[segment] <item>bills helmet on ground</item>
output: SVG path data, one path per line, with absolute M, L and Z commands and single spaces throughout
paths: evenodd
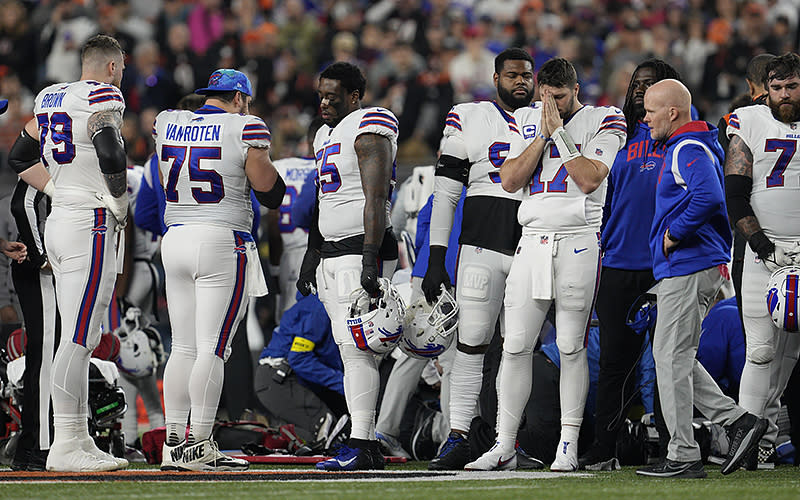
M 402 339 L 399 347 L 408 355 L 415 358 L 424 359 L 437 357 L 446 351 L 453 341 L 458 324 L 458 305 L 452 294 L 442 285 L 442 291 L 436 303 L 431 307 L 423 296 L 407 308 Z
M 379 297 L 372 297 L 362 288 L 355 290 L 351 295 L 351 302 L 346 320 L 346 325 L 359 349 L 377 354 L 384 354 L 396 347 L 402 335 L 405 307 L 402 299 L 390 280 L 383 278 L 378 278 L 380 289 Z
M 790 332 L 798 332 L 798 290 L 800 283 L 800 268 L 793 266 L 781 267 L 773 273 L 768 281 L 766 293 L 766 303 L 768 311 L 774 323 L 777 327 Z

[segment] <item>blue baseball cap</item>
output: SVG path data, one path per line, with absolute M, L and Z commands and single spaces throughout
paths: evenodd
M 6 99 L 0 99 L 0 114 L 1 114 L 5 113 L 8 107 L 8 100 Z
M 245 74 L 239 71 L 231 69 L 218 69 L 211 74 L 206 88 L 197 89 L 195 93 L 203 95 L 216 92 L 239 91 L 251 97 L 253 93 L 251 83 Z

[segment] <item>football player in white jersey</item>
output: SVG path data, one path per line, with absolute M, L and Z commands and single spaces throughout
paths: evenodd
M 314 147 L 319 179 L 318 206 L 309 234 L 308 246 L 297 288 L 305 295 L 318 288 L 320 298 L 331 319 L 334 338 L 339 348 L 344 367 L 344 392 L 352 423 L 349 444 L 341 448 L 338 456 L 317 464 L 318 468 L 326 470 L 384 469 L 384 460 L 375 439 L 375 415 L 379 384 L 377 359 L 371 351 L 360 349 L 345 325 L 352 293 L 362 288 L 374 297 L 380 293 L 378 276 L 391 277 L 398 256 L 397 243 L 390 229 L 389 200 L 393 178 L 393 165 L 397 150 L 398 120 L 390 110 L 376 107 L 360 108 L 365 88 L 365 79 L 359 68 L 349 63 L 337 62 L 327 67 L 320 75 L 318 90 L 321 116 L 325 124 L 317 131 Z
M 296 303 L 296 283 L 299 276 L 299 270 L 306 250 L 308 238 L 308 231 L 296 226 L 292 219 L 292 207 L 299 194 L 308 175 L 316 170 L 315 160 L 312 151 L 310 157 L 295 157 L 276 160 L 274 164 L 287 186 L 283 201 L 278 210 L 274 212 L 277 216 L 269 218 L 269 224 L 277 226 L 281 241 L 281 251 L 275 257 L 279 266 L 278 279 L 280 294 L 277 321 L 282 313 Z M 307 142 L 309 151 L 313 148 L 313 141 L 317 131 L 323 124 L 321 118 L 315 118 L 311 123 L 307 132 Z M 270 259 L 274 265 L 273 254 L 271 250 Z
M 45 468 L 56 471 L 95 471 L 114 470 L 127 466 L 127 460 L 116 458 L 98 449 L 88 433 L 88 371 L 91 352 L 100 340 L 100 325 L 113 290 L 117 269 L 122 257 L 116 254 L 117 234 L 125 226 L 127 213 L 126 162 L 120 132 L 125 102 L 118 88 L 124 67 L 123 53 L 117 40 L 98 34 L 87 41 L 81 51 L 81 79 L 75 82 L 54 84 L 41 91 L 35 99 L 35 117 L 28 123 L 9 154 L 9 163 L 26 182 L 52 197 L 52 209 L 45 232 L 45 246 L 55 276 L 57 300 L 61 317 L 62 335 L 53 365 L 52 388 L 55 434 Z
M 480 470 L 508 469 L 516 465 L 515 442 L 520 420 L 531 390 L 531 355 L 550 304 L 555 300 L 557 337 L 561 363 L 560 377 L 561 437 L 551 471 L 572 471 L 578 468 L 577 445 L 589 383 L 586 340 L 599 272 L 599 231 L 609 169 L 626 139 L 626 123 L 622 111 L 614 107 L 583 106 L 578 99 L 579 86 L 573 64 L 562 58 L 553 58 L 541 67 L 537 76 L 542 101 L 515 113 L 527 144 L 513 147 L 500 170 L 503 188 L 513 193 L 522 188 L 524 193 L 518 216 L 523 232 L 509 273 L 505 291 L 505 333 L 499 395 L 498 435 L 495 446 L 465 468 Z
M 513 116 L 515 110 L 529 106 L 534 94 L 533 59 L 527 51 L 519 48 L 508 48 L 495 58 L 494 82 L 497 89 L 498 100 L 455 105 L 446 118 L 440 157 L 436 165 L 434 196 L 430 225 L 430 245 L 429 266 L 422 283 L 422 288 L 429 303 L 434 304 L 442 286 L 451 287 L 445 267 L 445 254 L 455 210 L 463 186 L 467 185 L 456 277 L 456 299 L 460 306 L 457 348 L 451 375 L 450 420 L 451 431 L 439 454 L 429 465 L 430 470 L 460 470 L 471 460 L 467 437 L 471 422 L 477 412 L 477 402 L 481 387 L 484 355 L 495 330 L 501 310 L 506 280 L 520 235 L 517 213 L 522 194 L 520 190 L 508 192 L 501 187 L 499 170 L 514 143 L 522 144 L 522 128 Z
M 164 393 L 167 436 L 163 449 L 162 470 L 245 470 L 249 463 L 221 454 L 211 436 L 224 378 L 224 363 L 231 351 L 230 345 L 239 322 L 246 312 L 247 297 L 266 295 L 267 289 L 251 230 L 253 216 L 250 199 L 251 188 L 260 202 L 269 208 L 278 208 L 283 198 L 286 186 L 269 158 L 270 133 L 262 119 L 248 114 L 253 88 L 243 73 L 228 68 L 213 72 L 206 87 L 195 92 L 207 96 L 206 104 L 195 111 L 167 110 L 157 116 L 153 131 L 166 198 L 165 222 L 168 229 L 162 240 L 162 258 L 166 275 L 166 290 L 172 333 L 172 350 L 164 372 Z M 189 436 L 184 440 L 186 424 L 190 417 Z
M 800 341 L 795 333 L 788 333 L 773 323 L 764 298 L 771 273 L 783 266 L 800 264 L 797 246 L 800 242 L 800 182 L 800 157 L 796 153 L 800 115 L 800 55 L 788 53 L 769 62 L 766 67 L 767 105 L 754 105 L 735 110 L 728 120 L 727 134 L 730 138 L 725 164 L 726 198 L 729 218 L 746 238 L 749 246 L 745 251 L 741 298 L 746 341 L 746 359 L 740 384 L 739 405 L 759 417 L 772 417 L 769 423 L 772 435 L 776 434 L 775 416 L 765 415 L 765 408 L 782 395 L 800 353 Z

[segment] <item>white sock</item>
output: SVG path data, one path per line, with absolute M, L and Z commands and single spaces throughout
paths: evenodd
M 86 428 L 86 417 L 88 413 L 88 377 L 90 352 L 86 348 L 66 339 L 60 344 L 53 363 L 51 394 L 53 406 L 55 435 L 53 440 L 60 441 L 73 437 L 82 437 L 78 431 Z
M 560 389 L 561 421 L 562 426 L 574 426 L 579 429 L 582 422 L 586 399 L 588 394 L 589 378 L 588 362 L 585 348 L 571 354 L 559 353 L 561 362 L 559 391 Z
M 182 349 L 174 344 L 165 368 L 163 379 L 163 384 L 165 419 L 165 423 L 167 430 L 167 445 L 175 446 L 184 440 L 191 404 L 189 389 L 192 371 L 196 354 Z
M 517 433 L 523 413 L 529 399 L 532 385 L 532 353 L 512 354 L 503 351 L 501 366 L 502 366 L 498 388 L 498 407 L 497 440 L 503 449 L 510 450 L 515 448 Z
M 477 403 L 481 388 L 484 354 L 468 354 L 460 351 L 456 351 L 450 378 L 450 428 L 468 432 L 472 421 L 477 412 Z
M 213 353 L 198 353 L 192 372 L 189 385 L 189 392 L 191 400 L 190 433 L 186 444 L 193 444 L 210 438 L 218 407 L 224 379 L 224 361 Z
M 373 354 L 360 350 L 352 345 L 338 345 L 344 368 L 344 386 L 346 402 L 351 419 L 351 429 L 350 438 L 357 439 L 374 440 L 375 430 L 375 414 L 380 382 L 376 358 Z

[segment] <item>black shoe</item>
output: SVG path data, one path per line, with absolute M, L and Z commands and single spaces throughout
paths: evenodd
M 370 441 L 370 445 L 368 449 L 369 454 L 372 461 L 373 469 L 378 470 L 383 470 L 385 467 L 386 459 L 381 450 L 380 445 L 378 441 Z
M 430 460 L 436 456 L 437 446 L 433 439 L 433 426 L 436 413 L 430 413 L 418 424 L 414 430 L 410 443 L 411 454 L 415 461 Z
M 768 426 L 768 421 L 765 419 L 760 419 L 751 413 L 746 413 L 726 428 L 728 435 L 730 444 L 728 453 L 725 460 L 722 465 L 721 472 L 724 475 L 730 474 L 739 468 L 748 456 L 749 454 L 758 449 L 758 444 L 761 438 L 766 431 Z
M 41 450 L 37 449 L 33 450 L 22 450 L 18 449 L 10 466 L 13 471 L 25 471 L 40 472 L 46 470 L 46 462 L 48 454 L 48 450 Z
M 444 444 L 438 456 L 429 462 L 428 470 L 463 470 L 465 465 L 470 462 L 470 450 L 469 443 L 466 437 L 459 433 L 455 432 L 450 432 L 447 440 Z
M 649 477 L 668 478 L 703 478 L 707 477 L 702 461 L 698 460 L 693 462 L 685 462 L 675 461 L 667 459 L 667 460 L 658 464 L 644 467 L 637 469 L 636 474 Z
M 578 465 L 578 470 L 603 471 L 612 471 L 621 469 L 619 461 L 613 454 L 603 452 L 599 446 L 592 446 L 589 451 L 579 458 Z

